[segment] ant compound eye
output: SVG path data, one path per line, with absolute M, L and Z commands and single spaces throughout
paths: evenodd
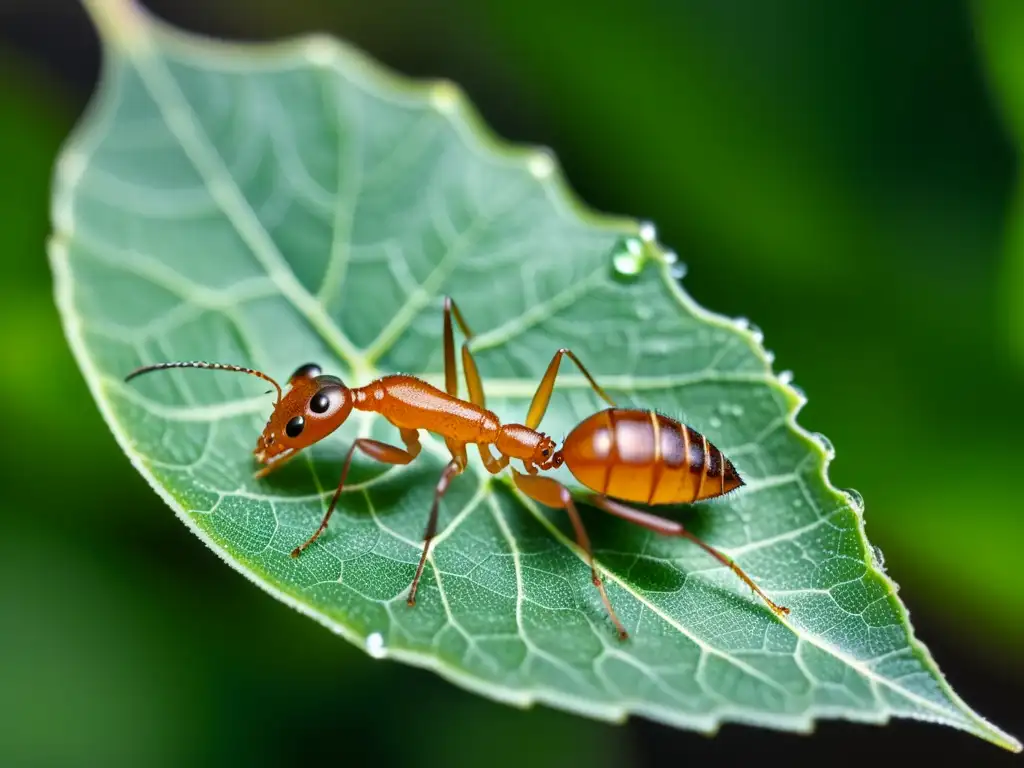
M 300 378 L 313 378 L 320 375 L 322 371 L 321 367 L 314 363 L 307 363 L 296 369 L 296 371 L 291 375 L 290 381 Z
M 326 412 L 329 408 L 331 403 L 328 395 L 324 391 L 320 391 L 312 397 L 309 404 L 309 408 L 313 413 L 322 414 Z
M 289 437 L 294 438 L 299 436 L 303 430 L 304 426 L 304 418 L 301 416 L 295 416 L 287 424 L 285 430 L 286 433 Z

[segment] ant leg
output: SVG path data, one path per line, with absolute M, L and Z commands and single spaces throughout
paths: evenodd
M 452 478 L 462 473 L 467 465 L 467 458 L 465 445 L 445 441 L 453 457 L 443 470 L 437 485 L 425 532 L 423 549 L 407 600 L 408 605 L 414 606 L 418 586 L 429 550 L 430 544 L 436 533 L 440 500 L 448 488 Z
M 503 470 L 508 465 L 510 461 L 509 457 L 502 455 L 496 460 L 487 445 L 479 442 L 477 446 L 481 459 L 487 470 L 492 474 L 497 474 Z
M 594 494 L 587 500 L 607 512 L 662 535 L 683 537 L 690 540 L 731 570 L 761 598 L 776 615 L 789 615 L 790 610 L 771 601 L 747 574 L 734 562 L 687 530 L 678 522 L 632 508 L 607 497 Z
M 288 462 L 301 452 L 299 451 L 293 451 L 265 464 L 254 473 L 254 479 L 261 479 L 265 477 Z
M 565 509 L 574 528 L 578 545 L 585 551 L 592 573 L 592 582 L 598 589 L 605 608 L 618 632 L 620 639 L 626 639 L 628 634 L 612 607 L 604 586 L 595 566 L 590 541 L 568 489 L 556 480 L 547 477 L 523 475 L 513 468 L 512 471 L 515 484 L 525 494 L 534 500 L 551 507 Z
M 451 319 L 453 315 L 466 339 L 462 346 L 462 358 L 464 371 L 471 402 L 482 408 L 486 407 L 485 396 L 480 376 L 468 344 L 473 335 L 454 302 L 450 297 L 445 297 L 445 321 L 444 325 L 445 363 L 446 382 L 448 394 L 457 396 L 457 376 L 454 357 L 454 345 Z M 486 444 L 476 444 L 484 466 L 492 474 L 497 474 L 509 465 L 509 457 L 502 455 L 496 460 Z
M 395 465 L 404 465 L 410 463 L 420 452 L 421 448 L 416 430 L 401 430 L 401 436 L 408 450 L 402 449 L 373 439 L 361 438 L 355 440 L 349 450 L 342 471 L 341 478 L 327 510 L 316 532 L 305 542 L 290 553 L 293 558 L 298 557 L 300 553 L 313 543 L 326 528 L 343 489 L 354 452 L 357 448 L 368 456 L 380 462 Z
M 568 356 L 576 365 L 586 378 L 596 393 L 611 406 L 615 407 L 615 403 L 597 383 L 573 352 L 567 348 L 561 348 L 555 354 L 551 361 L 531 402 L 525 424 L 531 429 L 536 429 L 542 420 L 548 406 L 552 394 L 560 363 L 563 356 Z
M 446 296 L 444 302 L 444 345 L 446 390 L 449 395 L 458 397 L 457 372 L 455 362 L 452 320 L 453 315 L 460 329 L 466 337 L 461 350 L 464 371 L 471 402 L 481 408 L 485 407 L 485 398 L 479 372 L 467 344 L 473 335 L 452 298 Z

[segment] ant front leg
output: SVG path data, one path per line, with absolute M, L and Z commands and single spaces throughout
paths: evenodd
M 592 582 L 599 591 L 603 604 L 621 639 L 625 639 L 629 636 L 613 609 L 602 580 L 595 566 L 590 540 L 568 489 L 556 480 L 547 477 L 524 475 L 512 468 L 515 485 L 527 496 L 547 506 L 566 510 L 574 529 L 577 543 L 585 551 L 592 573 Z
M 769 599 L 755 583 L 735 562 L 688 531 L 678 522 L 632 508 L 619 502 L 604 496 L 593 494 L 589 499 L 591 503 L 607 512 L 659 534 L 680 537 L 690 540 L 731 570 L 760 597 L 777 616 L 789 615 L 789 608 L 781 606 Z
M 424 537 L 424 544 L 416 572 L 412 582 L 407 600 L 408 605 L 414 606 L 416 594 L 432 539 L 436 536 L 440 500 L 448 489 L 451 479 L 464 471 L 468 463 L 465 445 L 452 442 L 446 440 L 446 444 L 452 454 L 452 459 L 445 467 L 437 484 Z
M 331 516 L 342 492 L 355 450 L 358 449 L 368 456 L 380 462 L 395 465 L 407 465 L 421 452 L 418 431 L 402 429 L 400 435 L 406 446 L 406 450 L 376 440 L 365 438 L 356 439 L 348 451 L 339 483 L 328 508 L 316 532 L 305 542 L 290 553 L 293 558 L 297 557 L 318 538 L 327 527 Z
M 490 474 L 497 474 L 509 465 L 510 460 L 508 456 L 502 455 L 499 458 L 495 459 L 487 444 L 482 443 L 478 443 L 477 446 L 482 462 Z
M 254 474 L 254 479 L 262 479 L 271 473 L 287 463 L 297 455 L 301 451 L 293 451 L 283 454 L 278 458 L 271 460 L 258 469 Z

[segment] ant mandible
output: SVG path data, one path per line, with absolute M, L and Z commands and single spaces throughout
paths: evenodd
M 536 502 L 567 511 L 578 544 L 585 553 L 602 601 L 622 640 L 629 635 L 615 613 L 593 561 L 592 547 L 570 491 L 555 479 L 538 475 L 538 470 L 556 469 L 564 463 L 574 477 L 591 491 L 586 500 L 609 513 L 660 534 L 688 538 L 729 568 L 779 616 L 790 610 L 771 601 L 738 565 L 674 521 L 629 507 L 623 501 L 652 505 L 683 504 L 723 496 L 744 484 L 730 461 L 699 431 L 654 411 L 618 408 L 569 348 L 556 351 L 529 406 L 525 424 L 502 424 L 494 413 L 486 409 L 483 386 L 469 346 L 472 334 L 454 302 L 447 296 L 444 301 L 445 393 L 414 375 L 386 375 L 362 387 L 349 388 L 340 378 L 324 374 L 316 363 L 303 365 L 290 376 L 287 395 L 273 378 L 259 371 L 235 365 L 197 361 L 161 363 L 138 368 L 126 377 L 126 381 L 144 373 L 174 368 L 197 368 L 248 373 L 274 384 L 278 400 L 253 452 L 262 466 L 255 475 L 261 479 L 307 447 L 327 437 L 346 421 L 353 409 L 379 413 L 398 429 L 405 449 L 365 437 L 354 440 L 347 454 L 339 483 L 321 523 L 310 538 L 290 553 L 297 558 L 327 527 L 344 486 L 355 449 L 386 465 L 406 465 L 421 453 L 420 428 L 441 435 L 452 457 L 437 483 L 425 533 L 423 549 L 407 600 L 413 606 L 430 544 L 437 531 L 439 503 L 453 478 L 467 467 L 467 445 L 475 445 L 488 472 L 499 474 L 514 459 L 521 461 L 527 474 L 511 469 L 517 488 Z M 537 430 L 548 406 L 563 355 L 572 360 L 597 394 L 611 406 L 585 419 L 568 434 L 560 451 L 552 438 Z M 459 398 L 452 321 L 453 316 L 466 338 L 460 351 L 470 400 Z

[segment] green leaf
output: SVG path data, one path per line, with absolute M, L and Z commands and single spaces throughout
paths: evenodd
M 755 328 L 700 309 L 678 286 L 678 268 L 647 225 L 588 213 L 568 192 L 550 155 L 537 149 L 513 149 L 494 139 L 451 83 L 406 83 L 336 41 L 318 37 L 260 46 L 202 41 L 169 29 L 124 0 L 88 1 L 106 44 L 101 91 L 57 162 L 50 253 L 65 331 L 100 409 L 132 463 L 187 525 L 224 560 L 266 591 L 370 652 L 427 668 L 480 694 L 520 706 L 538 702 L 613 721 L 632 714 L 707 732 L 726 720 L 803 731 L 822 717 L 881 723 L 896 715 L 948 724 L 1016 751 L 1020 744 L 970 710 L 947 685 L 910 623 L 864 534 L 860 501 L 827 483 L 828 444 L 795 425 L 803 396 L 775 374 Z M 253 365 L 281 378 L 310 359 L 358 384 L 384 372 L 407 371 L 441 382 L 441 295 L 454 295 L 477 336 L 473 344 L 491 408 L 504 420 L 520 421 L 553 350 L 569 345 L 622 404 L 665 411 L 702 431 L 732 459 L 749 485 L 726 501 L 669 511 L 733 557 L 793 613 L 780 622 L 725 570 L 688 542 L 659 537 L 586 508 L 584 514 L 612 600 L 633 636 L 618 642 L 563 514 L 524 500 L 505 477 L 490 477 L 476 459 L 450 487 L 416 608 L 404 604 L 436 480 L 447 457 L 442 441 L 424 435 L 425 453 L 406 468 L 386 468 L 358 459 L 328 533 L 297 561 L 287 554 L 314 530 L 338 477 L 343 452 L 357 434 L 395 441 L 396 432 L 381 419 L 355 416 L 333 436 L 267 480 L 254 481 L 251 453 L 272 404 L 254 378 L 181 370 L 123 384 L 123 375 L 144 361 L 204 359 Z M 558 439 L 599 404 L 576 371 L 564 371 L 543 428 Z

